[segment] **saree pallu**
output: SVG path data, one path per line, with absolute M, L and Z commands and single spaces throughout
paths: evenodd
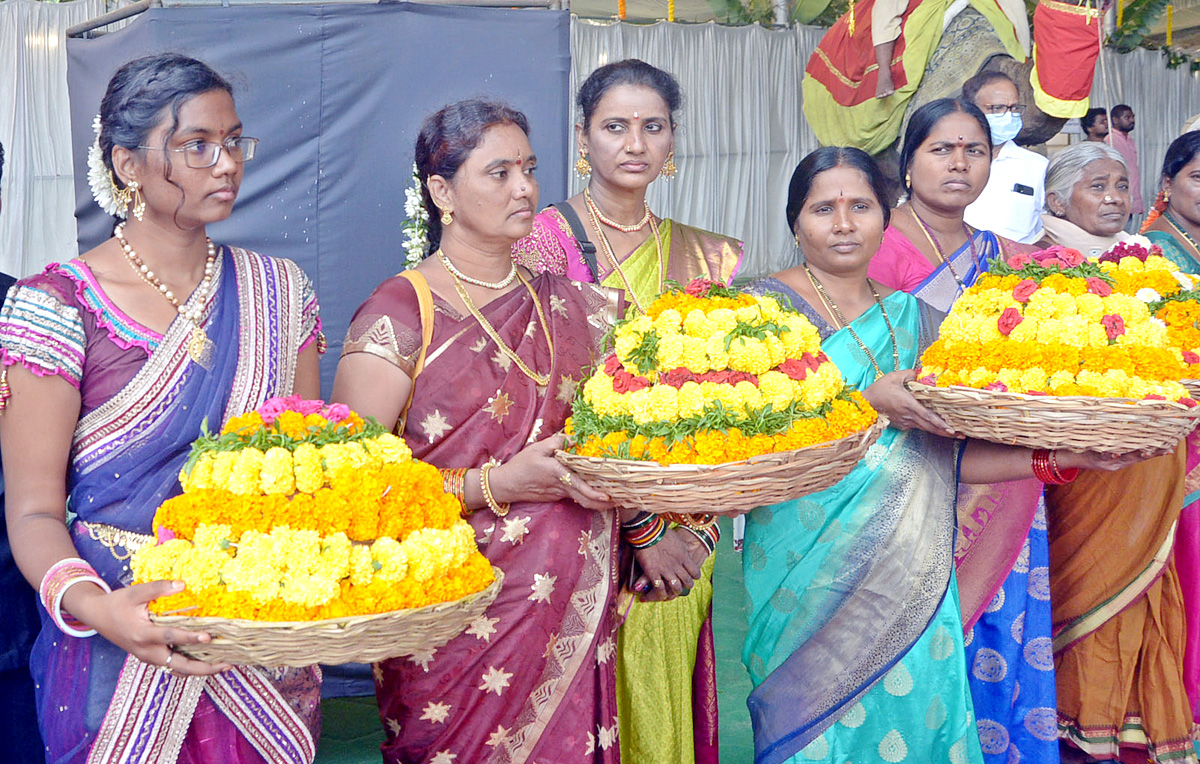
M 1041 483 L 1034 479 L 989 485 L 959 485 L 957 496 L 958 538 L 956 544 L 956 570 L 966 638 L 966 653 L 972 698 L 987 764 L 1006 764 L 1013 755 L 1042 764 L 1054 764 L 1059 758 L 1055 713 L 1055 684 L 1050 646 L 1051 618 L 1048 583 L 1048 545 Z M 899 287 L 946 313 L 963 288 L 971 286 L 988 267 L 990 259 L 1030 248 L 1003 240 L 988 231 L 978 231 L 944 263 L 936 267 L 901 233 L 891 226 L 871 266 L 882 278 L 902 282 Z
M 191 360 L 187 349 L 193 325 L 178 317 L 131 379 L 103 404 L 84 412 L 76 428 L 68 477 L 69 507 L 76 517 L 70 529 L 77 550 L 114 589 L 130 583 L 129 557 L 135 549 L 150 542 L 153 513 L 162 501 L 179 493 L 178 475 L 204 422 L 216 431 L 227 417 L 250 410 L 271 396 L 291 393 L 298 355 L 308 338 L 304 332 L 308 282 L 295 264 L 226 248 L 213 279 L 219 284 L 202 307 L 202 325 L 215 346 L 207 367 Z M 319 718 L 319 671 L 315 668 L 273 670 L 242 666 L 213 677 L 177 677 L 141 662 L 99 635 L 82 639 L 63 635 L 43 612 L 43 626 L 30 663 L 38 688 L 39 715 L 49 762 L 166 764 L 219 760 L 300 764 L 313 761 Z M 73 280 L 88 270 L 69 262 L 58 269 Z M 75 282 L 81 295 L 91 288 L 86 278 Z M 20 320 L 6 323 L 5 332 L 11 335 Z M 119 333 L 119 325 L 99 329 Z M 26 323 L 16 334 L 34 330 Z
M 1179 580 L 1172 555 L 1184 493 L 1185 448 L 1182 444 L 1175 454 L 1149 460 L 1116 472 L 1085 472 L 1072 484 L 1047 487 L 1051 572 L 1050 584 L 1054 621 L 1053 646 L 1058 685 L 1058 722 L 1060 736 L 1094 757 L 1119 758 L 1122 749 L 1143 749 L 1153 762 L 1197 761 L 1191 738 L 1192 712 L 1184 687 L 1183 664 L 1186 624 Z
M 712 573 L 711 555 L 690 595 L 661 603 L 645 603 L 634 600 L 618 633 L 617 672 L 622 757 L 639 764 L 715 764 L 718 758 L 716 671 L 711 619 Z M 730 284 L 742 261 L 742 242 L 665 219 L 658 225 L 664 252 L 666 278 L 684 284 L 699 276 Z M 538 214 L 531 235 L 514 245 L 514 257 L 532 270 L 556 272 L 576 281 L 594 282 L 579 244 L 563 216 L 553 206 Z M 621 262 L 621 268 L 641 305 L 649 305 L 657 295 L 659 279 L 658 248 L 653 235 Z M 626 283 L 615 270 L 603 273 L 609 266 L 601 255 L 597 262 L 602 272 L 601 284 L 612 295 L 624 295 Z
M 1200 432 L 1194 431 L 1186 438 L 1187 461 L 1183 507 L 1177 527 L 1174 552 L 1177 572 L 1185 609 L 1188 635 L 1184 660 L 1184 676 L 1194 720 L 1200 724 L 1200 468 Z M 1170 259 L 1183 273 L 1200 274 L 1200 264 L 1187 246 L 1176 235 L 1164 230 L 1150 229 L 1144 235 L 1162 249 L 1163 255 Z M 1164 213 L 1164 217 L 1170 218 L 1170 213 Z
M 470 517 L 482 553 L 506 575 L 497 600 L 459 636 L 437 650 L 376 664 L 376 687 L 386 738 L 382 746 L 384 761 L 455 763 L 616 762 L 619 758 L 614 682 L 617 524 L 614 511 L 595 512 L 567 501 L 514 503 L 503 518 L 483 508 Z M 593 361 L 604 323 L 605 298 L 596 288 L 543 274 L 531 282 L 550 329 L 554 361 L 531 297 L 524 288 L 505 293 L 478 310 L 530 368 L 551 375 L 548 387 L 540 387 L 501 351 L 472 315 L 461 315 L 435 296 L 433 333 L 424 369 L 417 378 L 404 436 L 416 457 L 441 468 L 475 468 L 491 459 L 507 461 L 526 446 L 562 430 L 576 387 Z M 420 350 L 420 320 L 415 293 L 406 278 L 385 281 L 357 312 L 348 336 L 346 352 L 371 352 L 410 368 L 404 358 Z
M 813 761 L 838 762 L 982 762 L 967 683 L 962 631 L 953 566 L 955 474 L 959 448 L 957 442 L 920 432 L 888 428 L 849 475 L 831 489 L 804 498 L 756 509 L 748 517 L 743 567 L 750 626 L 742 657 L 756 686 L 748 701 L 755 732 L 756 764 Z M 911 367 L 917 360 L 920 308 L 913 297 L 898 291 L 883 299 L 899 347 L 901 367 Z M 822 349 L 839 367 L 850 384 L 863 388 L 875 380 L 871 365 L 857 361 L 861 351 L 846 328 L 822 341 Z M 878 357 L 889 355 L 891 340 L 878 305 L 851 323 L 861 340 Z

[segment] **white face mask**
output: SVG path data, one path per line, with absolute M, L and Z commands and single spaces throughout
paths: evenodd
M 1015 138 L 1020 132 L 1023 126 L 1022 116 L 1007 111 L 1001 115 L 987 114 L 986 116 L 990 129 L 993 142 L 997 146 Z

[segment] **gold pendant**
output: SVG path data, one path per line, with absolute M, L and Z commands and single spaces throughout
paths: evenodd
M 188 354 L 192 361 L 206 369 L 210 368 L 213 350 L 214 348 L 203 329 L 198 326 L 194 326 L 187 347 Z

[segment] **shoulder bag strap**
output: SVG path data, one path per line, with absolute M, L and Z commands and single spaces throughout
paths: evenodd
M 597 263 L 596 246 L 589 238 L 579 216 L 572 206 L 566 202 L 551 205 L 563 216 L 580 246 L 584 260 L 596 284 L 600 284 L 600 279 Z
M 415 392 L 415 385 L 417 378 L 424 368 L 427 352 L 432 339 L 433 327 L 433 306 L 432 293 L 427 281 L 422 274 L 414 270 L 406 270 L 399 274 L 411 283 L 417 295 L 421 325 L 422 344 L 415 364 L 408 398 L 400 415 L 396 432 L 401 435 L 405 432 L 407 414 L 412 403 Z

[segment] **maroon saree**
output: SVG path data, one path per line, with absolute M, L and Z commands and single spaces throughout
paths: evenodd
M 385 762 L 456 764 L 619 761 L 615 692 L 615 613 L 617 524 L 614 512 L 591 512 L 569 501 L 547 503 L 517 502 L 503 519 L 483 509 L 470 517 L 482 553 L 505 573 L 505 583 L 495 603 L 461 635 L 433 653 L 388 661 L 375 666 L 376 689 L 386 736 L 382 749 Z M 526 445 L 562 430 L 577 385 L 590 366 L 603 329 L 604 298 L 594 287 L 543 274 L 531 282 L 546 318 L 556 355 L 549 386 L 542 389 L 501 352 L 476 320 L 435 297 L 433 335 L 408 414 L 405 438 L 416 457 L 442 468 L 477 467 L 490 459 L 509 460 Z M 392 362 L 409 374 L 420 346 L 420 321 L 415 292 L 407 279 L 394 278 L 384 282 L 359 309 L 351 325 L 344 352 L 371 352 Z M 531 295 L 523 288 L 502 295 L 480 311 L 531 369 L 551 369 L 551 355 Z

